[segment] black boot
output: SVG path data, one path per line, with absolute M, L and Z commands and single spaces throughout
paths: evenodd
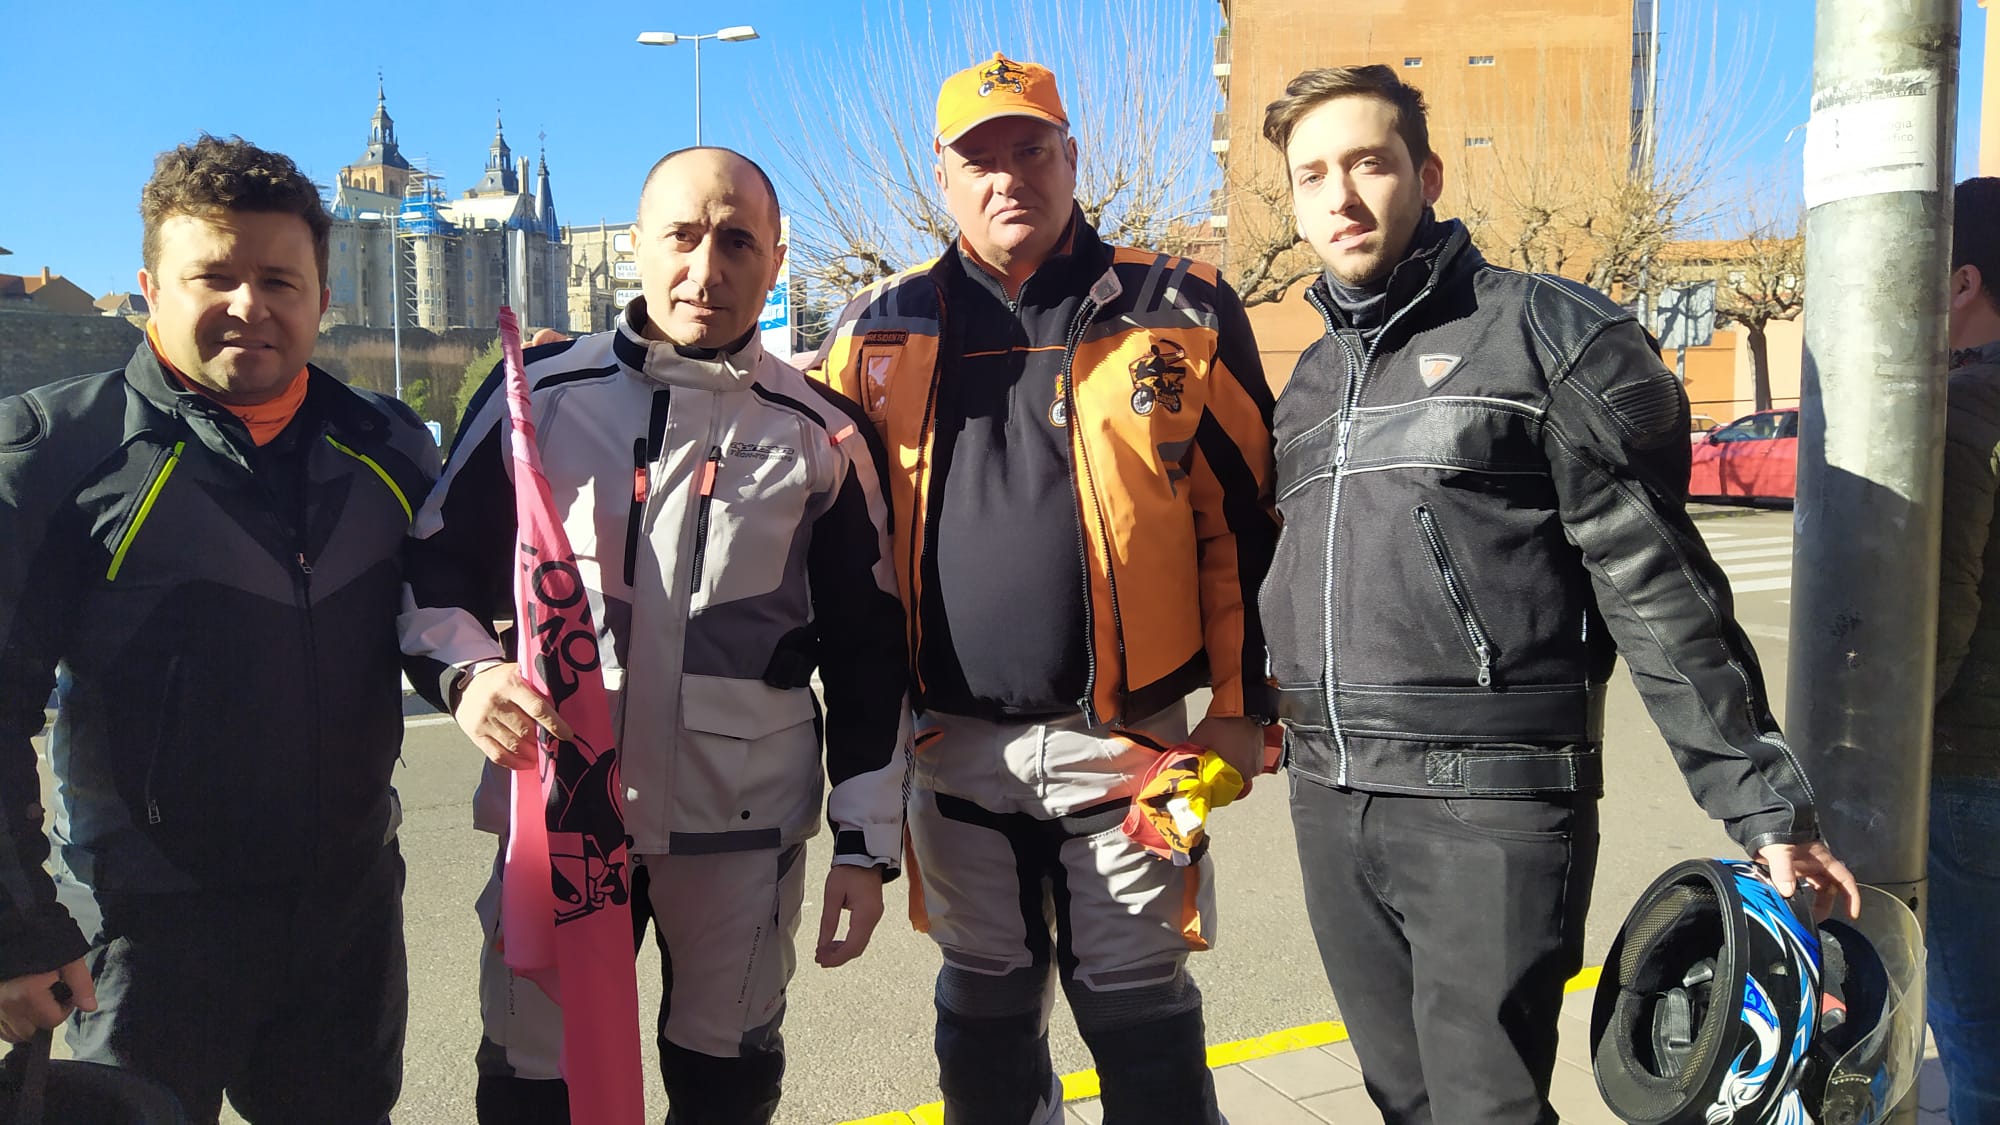
M 785 1064 L 781 1037 L 774 1034 L 766 1047 L 748 1049 L 738 1058 L 723 1058 L 705 1055 L 660 1040 L 662 1074 L 670 1106 L 664 1125 L 769 1125 L 778 1107 Z
M 1103 1125 L 1216 1125 L 1221 1121 L 1211 1073 L 1207 1067 L 1202 1012 L 1197 1008 L 1171 1016 L 1115 1028 L 1079 1029 L 1094 1058 L 1102 1090 Z
M 946 1125 L 1023 1125 L 1037 1120 L 1036 1114 L 1055 1085 L 1046 1032 L 1040 1028 L 1039 1012 L 991 1017 L 971 1017 L 938 1004 L 935 1040 Z
M 478 1125 L 571 1125 L 567 1085 L 562 1079 L 538 1080 L 507 1076 L 481 1074 L 477 1083 L 475 1104 Z

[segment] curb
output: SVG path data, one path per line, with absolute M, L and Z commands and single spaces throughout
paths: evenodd
M 1207 1065 L 1211 1070 L 1277 1055 L 1346 1041 L 1349 1037 L 1343 1022 L 1327 1021 L 1278 1031 L 1252 1038 L 1207 1047 Z M 846 1121 L 840 1125 L 943 1125 L 943 1102 L 933 1102 L 905 1111 L 897 1111 Z M 1097 1073 L 1092 1069 L 1061 1076 L 1065 1104 L 1093 1099 L 1099 1096 L 1101 1088 Z M 1596 987 L 1601 973 L 1600 967 L 1587 967 L 1564 985 L 1565 995 Z

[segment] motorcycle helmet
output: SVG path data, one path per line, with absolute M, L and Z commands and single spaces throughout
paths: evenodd
M 1787 901 L 1755 864 L 1731 860 L 1695 860 L 1674 865 L 1643 893 L 1615 940 L 1598 985 L 1592 1016 L 1592 1065 L 1607 1106 L 1623 1121 L 1650 1125 L 1864 1125 L 1887 1113 L 1913 1081 L 1922 1044 L 1921 937 L 1906 906 L 1884 893 L 1865 887 L 1861 921 L 1812 924 L 1806 891 Z

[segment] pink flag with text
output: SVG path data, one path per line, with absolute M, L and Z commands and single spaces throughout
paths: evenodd
M 583 582 L 541 468 L 517 319 L 505 306 L 500 312 L 518 525 L 515 600 L 522 680 L 553 703 L 575 735 L 566 742 L 538 729 L 539 770 L 512 773 L 510 831 L 502 883 L 502 942 L 508 967 L 538 984 L 563 1011 L 561 1069 L 568 1086 L 572 1121 L 594 1125 L 645 1125 L 645 1113 L 630 891 L 630 865 L 611 714 L 598 659 L 598 635 Z

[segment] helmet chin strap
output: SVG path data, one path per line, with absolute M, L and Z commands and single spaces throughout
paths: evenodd
M 1654 1009 L 1651 1032 L 1655 1063 L 1661 1076 L 1669 1079 L 1678 1078 L 1694 1059 L 1696 1030 L 1702 1023 L 1710 1002 L 1711 983 L 1714 979 L 1716 963 L 1713 958 L 1705 958 L 1689 968 L 1680 986 L 1669 990 L 1659 996 Z

